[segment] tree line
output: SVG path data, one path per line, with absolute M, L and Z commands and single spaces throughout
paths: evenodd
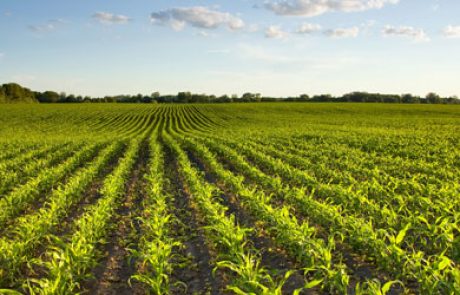
M 8 83 L 0 86 L 0 103 L 91 103 L 234 103 L 257 102 L 351 102 L 378 103 L 395 103 L 416 104 L 420 103 L 433 104 L 460 104 L 460 99 L 456 96 L 444 97 L 432 92 L 423 97 L 407 94 L 398 95 L 396 94 L 386 94 L 362 92 L 354 92 L 339 96 L 333 96 L 328 94 L 324 94 L 311 96 L 304 94 L 294 97 L 267 97 L 257 93 L 246 93 L 240 96 L 236 95 L 225 95 L 219 96 L 203 94 L 196 94 L 189 92 L 180 92 L 176 95 L 162 95 L 158 92 L 154 92 L 149 95 L 124 95 L 97 97 L 81 96 L 69 95 L 65 93 L 58 93 L 54 91 L 36 92 L 15 83 Z

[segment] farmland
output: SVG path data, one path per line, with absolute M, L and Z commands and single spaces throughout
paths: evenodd
M 458 106 L 422 105 L 266 103 L 262 104 L 215 105 L 93 104 L 67 105 L 6 105 L 0 107 L 0 291 L 9 294 L 265 294 L 460 294 L 460 110 Z

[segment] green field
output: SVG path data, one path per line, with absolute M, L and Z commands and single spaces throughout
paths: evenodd
M 269 103 L 263 104 L 182 105 L 126 104 L 30 105 L 0 105 L 0 290 L 0 294 L 147 294 L 393 294 L 460 294 L 460 106 L 422 105 Z

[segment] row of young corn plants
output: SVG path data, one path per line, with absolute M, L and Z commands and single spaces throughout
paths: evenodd
M 121 158 L 116 168 L 104 181 L 101 191 L 102 196 L 95 204 L 90 206 L 86 211 L 74 224 L 74 230 L 70 236 L 63 238 L 54 237 L 53 241 L 53 245 L 49 246 L 39 264 L 42 267 L 46 270 L 46 276 L 39 279 L 32 279 L 28 280 L 29 292 L 32 294 L 72 294 L 78 291 L 83 281 L 91 276 L 90 270 L 97 265 L 99 257 L 101 254 L 97 247 L 104 243 L 109 231 L 112 227 L 111 221 L 116 211 L 121 205 L 121 201 L 125 191 L 126 184 L 138 155 L 140 139 L 133 139 L 129 144 L 123 158 Z
M 61 219 L 69 214 L 69 210 L 83 197 L 85 191 L 93 181 L 101 172 L 112 158 L 121 150 L 123 144 L 116 142 L 103 149 L 94 161 L 90 163 L 85 167 L 79 170 L 64 184 L 55 189 L 42 207 L 36 212 L 18 218 L 12 228 L 6 231 L 0 241 L 0 286 L 7 283 L 14 284 L 17 278 L 21 278 L 21 271 L 25 265 L 29 263 L 34 255 L 36 249 L 46 243 L 45 238 L 57 228 Z
M 132 115 L 128 115 L 126 119 L 125 124 L 121 125 L 117 130 L 118 134 L 121 138 L 128 137 L 138 129 L 139 123 L 143 118 L 143 116 L 139 114 L 130 114 Z
M 374 154 L 384 157 L 391 157 L 417 160 L 422 159 L 429 162 L 440 162 L 445 164 L 451 160 L 453 155 L 447 147 L 450 143 L 446 139 L 446 134 L 439 132 L 435 134 L 428 130 L 410 131 L 406 129 L 399 132 L 393 129 L 390 135 L 386 129 L 377 128 L 362 128 L 362 126 L 353 127 L 347 126 L 342 126 L 343 130 L 339 130 L 339 128 L 334 128 L 328 131 L 334 133 L 327 139 L 332 139 L 338 143 L 343 144 L 368 154 Z M 292 140 L 301 139 L 310 138 L 310 133 L 305 134 L 301 132 L 296 134 L 291 132 Z
M 150 122 L 149 121 L 149 117 L 151 116 L 147 115 L 137 114 L 135 119 L 131 120 L 132 125 L 124 127 L 117 135 L 123 138 L 132 138 L 141 133 L 145 132 L 146 123 Z
M 5 143 L 0 143 L 0 162 L 2 166 L 6 162 L 12 160 L 14 161 L 15 158 L 20 157 L 23 155 L 24 151 L 27 151 L 39 149 L 42 145 L 36 143 L 34 144 L 28 144 L 16 142 L 12 143 L 8 143 L 4 142 Z
M 454 213 L 460 211 L 460 204 L 455 197 L 459 190 L 460 185 L 454 178 L 442 179 L 431 174 L 425 175 L 413 173 L 408 177 L 400 178 L 389 174 L 383 170 L 388 164 L 378 164 L 378 160 L 365 158 L 369 156 L 360 154 L 352 158 L 348 149 L 340 152 L 340 146 L 325 148 L 337 153 L 343 153 L 340 157 L 331 156 L 324 158 L 326 152 L 319 147 L 312 144 L 308 152 L 298 153 L 295 147 L 285 147 L 281 144 L 267 142 L 264 138 L 256 139 L 262 147 L 271 146 L 267 149 L 268 153 L 306 171 L 312 175 L 319 175 L 320 182 L 345 184 L 352 185 L 355 190 L 365 192 L 368 198 L 383 205 L 397 201 L 398 208 L 406 209 L 401 214 L 416 211 L 431 212 L 437 216 L 441 213 L 450 212 Z M 442 169 L 442 170 L 453 174 L 456 170 Z M 399 165 L 398 170 L 411 170 Z M 430 167 L 429 171 L 435 171 L 440 170 Z M 417 167 L 424 166 L 420 163 Z M 319 153 L 320 157 L 314 155 Z M 450 206 L 446 207 L 447 202 Z M 337 166 L 336 168 L 330 166 Z
M 66 159 L 74 152 L 79 149 L 81 145 L 69 145 L 67 146 L 57 146 L 53 149 L 49 150 L 47 155 L 43 158 L 40 158 L 36 160 L 21 164 L 22 163 L 17 163 L 13 165 L 16 167 L 22 167 L 19 169 L 12 169 L 5 171 L 0 171 L 0 179 L 2 179 L 0 186 L 0 197 L 5 194 L 9 192 L 13 187 L 24 183 L 28 179 L 34 176 L 42 170 L 47 169 L 54 166 L 62 161 Z
M 215 264 L 217 269 L 225 269 L 229 270 L 233 273 L 235 278 L 227 287 L 228 290 L 238 294 L 281 294 L 282 287 L 290 275 L 288 272 L 282 280 L 273 279 L 265 268 L 261 266 L 260 258 L 255 250 L 251 246 L 249 242 L 248 235 L 252 229 L 241 227 L 236 221 L 234 215 L 226 213 L 227 208 L 215 199 L 219 194 L 219 190 L 214 186 L 204 181 L 201 174 L 193 167 L 185 152 L 182 150 L 180 146 L 170 135 L 163 133 L 162 136 L 168 147 L 172 149 L 176 156 L 179 164 L 179 171 L 184 179 L 186 185 L 191 197 L 196 204 L 205 223 L 204 229 L 213 246 L 217 249 L 218 254 Z M 297 294 L 300 289 L 294 292 Z
M 166 193 L 164 187 L 164 155 L 163 150 L 157 139 L 158 133 L 154 132 L 149 140 L 150 155 L 148 175 L 145 176 L 148 182 L 148 189 L 146 197 L 143 201 L 143 214 L 139 218 L 141 231 L 140 232 L 140 238 L 137 249 L 130 249 L 130 251 L 137 260 L 139 265 L 138 270 L 132 277 L 132 279 L 143 283 L 145 289 L 152 294 L 170 294 L 171 288 L 171 275 L 176 266 L 172 261 L 174 249 L 180 248 L 183 244 L 174 238 L 172 231 L 176 218 L 171 212 L 170 207 L 174 197 Z
M 62 144 L 52 144 L 48 145 L 48 144 L 42 146 L 36 147 L 32 145 L 28 144 L 23 144 L 23 149 L 27 151 L 25 152 L 22 150 L 16 150 L 16 156 L 12 157 L 5 161 L 0 162 L 0 173 L 9 172 L 7 171 L 15 170 L 28 162 L 39 159 L 56 150 L 65 147 L 66 144 L 60 145 Z
M 235 175 L 231 171 L 227 170 L 218 162 L 213 154 L 204 145 L 197 141 L 188 138 L 184 138 L 184 143 L 192 150 L 196 153 L 199 158 L 205 161 L 211 171 L 222 180 L 232 193 L 236 195 L 244 208 L 263 224 L 264 228 L 273 238 L 275 243 L 279 246 L 283 248 L 305 268 L 311 270 L 310 274 L 313 278 L 312 285 L 321 283 L 323 288 L 329 292 L 346 293 L 349 288 L 349 277 L 346 266 L 339 261 L 333 260 L 332 253 L 335 247 L 334 235 L 330 235 L 326 240 L 317 237 L 317 229 L 309 225 L 307 221 L 299 221 L 289 212 L 292 211 L 289 205 L 284 205 L 280 208 L 276 208 L 271 205 L 271 195 L 259 190 L 246 186 L 243 182 L 243 177 Z
M 124 125 L 123 123 L 117 133 L 117 137 L 129 139 L 138 136 L 142 136 L 146 131 L 151 130 L 152 127 L 156 125 L 158 118 L 157 114 L 160 108 L 154 108 L 153 111 L 149 109 L 145 109 L 145 110 L 136 114 L 135 119 L 129 120 L 130 125 Z
M 347 189 L 337 185 L 320 183 L 303 170 L 299 170 L 287 164 L 280 158 L 275 158 L 265 155 L 266 148 L 262 146 L 249 148 L 251 145 L 242 146 L 237 143 L 233 142 L 233 146 L 267 169 L 280 175 L 291 183 L 298 185 L 303 185 L 310 190 L 315 190 L 315 196 L 325 199 L 344 208 L 347 212 L 358 215 L 375 224 L 377 228 L 384 228 L 390 235 L 395 235 L 404 229 L 410 224 L 410 234 L 406 236 L 403 247 L 408 246 L 425 252 L 429 255 L 443 253 L 455 260 L 459 257 L 459 241 L 455 241 L 454 233 L 460 230 L 458 213 L 448 214 L 442 205 L 437 206 L 432 202 L 423 202 L 428 198 L 417 194 L 404 199 L 399 207 L 394 205 L 394 194 L 387 194 L 379 198 L 387 200 L 383 205 L 378 204 L 372 199 L 368 199 L 369 194 L 363 193 L 364 188 L 373 184 L 357 184 Z M 418 204 L 423 203 L 432 205 L 428 207 L 419 205 L 414 208 L 409 207 L 414 203 Z
M 0 228 L 4 226 L 26 209 L 29 204 L 38 198 L 43 193 L 50 190 L 55 186 L 67 175 L 71 174 L 76 169 L 84 163 L 94 157 L 94 156 L 101 147 L 100 143 L 89 145 L 76 153 L 64 162 L 50 169 L 45 170 L 27 182 L 23 185 L 17 187 L 7 195 L 0 199 Z
M 394 138 L 387 144 L 389 153 L 371 152 L 359 148 L 359 141 L 364 140 L 361 138 L 354 138 L 350 144 L 350 138 L 345 139 L 343 143 L 339 138 L 332 136 L 327 137 L 319 136 L 313 140 L 307 135 L 297 135 L 288 139 L 281 137 L 273 140 L 278 143 L 277 146 L 287 146 L 290 152 L 303 156 L 309 157 L 317 154 L 320 156 L 327 156 L 327 159 L 341 158 L 341 161 L 334 161 L 333 165 L 342 169 L 346 169 L 342 165 L 344 157 L 348 157 L 355 161 L 359 161 L 364 167 L 372 168 L 376 165 L 385 172 L 391 175 L 402 179 L 411 178 L 415 174 L 423 175 L 433 181 L 440 180 L 449 181 L 458 180 L 458 176 L 454 172 L 455 166 L 456 151 L 449 151 L 449 157 L 440 163 L 440 159 L 430 162 L 420 153 L 415 153 L 410 157 L 398 156 L 394 154 L 391 145 Z M 417 146 L 422 146 L 426 147 L 427 143 L 421 143 Z M 449 167 L 449 169 L 438 169 L 441 167 Z M 406 150 L 410 148 L 405 147 Z
M 291 188 L 287 186 L 280 187 L 278 180 L 270 184 L 269 177 L 265 177 L 265 181 L 260 184 L 274 192 L 277 198 L 295 206 L 296 210 L 307 216 L 310 220 L 327 228 L 339 235 L 356 250 L 375 259 L 377 265 L 389 273 L 395 274 L 396 278 L 407 281 L 414 280 L 418 282 L 423 292 L 451 292 L 460 286 L 460 273 L 452 260 L 443 253 L 429 256 L 422 252 L 400 247 L 410 227 L 407 226 L 398 233 L 393 235 L 382 229 L 375 230 L 373 224 L 343 212 L 342 208 L 331 204 L 320 202 L 313 197 L 314 193 L 304 188 Z M 226 158 L 231 158 L 232 163 L 239 162 L 244 164 L 245 159 L 236 152 L 231 153 L 227 150 L 224 154 Z
M 458 223 L 459 213 L 452 216 L 444 214 L 430 218 L 429 209 L 423 210 L 423 216 L 408 212 L 404 215 L 405 207 L 395 208 L 392 203 L 389 195 L 390 202 L 382 206 L 368 199 L 359 189 L 355 190 L 351 188 L 346 189 L 338 185 L 321 183 L 304 171 L 295 168 L 287 164 L 280 158 L 274 158 L 268 155 L 270 149 L 260 145 L 254 146 L 250 144 L 243 145 L 226 139 L 226 143 L 249 157 L 260 166 L 269 171 L 273 171 L 284 179 L 298 187 L 303 187 L 314 192 L 314 196 L 341 207 L 343 211 L 361 217 L 375 225 L 375 228 L 384 228 L 390 241 L 401 232 L 406 233 L 410 226 L 410 234 L 406 236 L 402 248 L 408 247 L 424 251 L 428 255 L 444 253 L 449 257 L 456 261 L 460 253 L 459 243 L 454 241 L 454 233 L 460 230 Z
M 210 110 L 205 106 L 199 106 L 201 107 L 193 106 L 189 106 L 192 108 L 194 117 L 198 119 L 202 122 L 208 126 L 212 128 L 219 127 L 226 127 L 221 117 L 215 115 L 215 113 L 211 110 Z
M 341 205 L 346 211 L 371 221 L 378 227 L 384 228 L 389 232 L 394 234 L 405 228 L 407 224 L 411 224 L 410 234 L 405 238 L 405 243 L 430 254 L 434 254 L 444 252 L 455 260 L 459 259 L 459 239 L 455 240 L 455 233 L 460 231 L 459 216 L 458 211 L 460 202 L 452 200 L 454 196 L 458 194 L 456 187 L 460 188 L 460 184 L 448 186 L 452 189 L 430 190 L 430 186 L 425 186 L 419 191 L 406 191 L 404 195 L 388 190 L 379 190 L 383 186 L 372 182 L 365 182 L 354 180 L 348 188 L 335 184 L 325 183 L 310 176 L 312 172 L 320 169 L 317 164 L 306 170 L 303 165 L 301 170 L 289 165 L 289 159 L 302 163 L 303 158 L 280 152 L 276 148 L 265 145 L 254 145 L 250 143 L 243 147 L 234 143 L 235 147 L 242 151 L 257 162 L 283 162 L 285 165 L 271 165 L 267 168 L 282 176 L 290 182 L 296 185 L 302 185 L 311 190 L 315 190 L 315 195 L 324 200 L 328 200 L 337 205 Z M 341 175 L 353 169 L 348 166 L 343 173 L 336 172 L 336 179 L 340 179 Z M 391 180 L 400 187 L 400 183 L 408 184 L 408 181 Z M 414 186 L 421 186 L 419 182 L 413 181 Z M 268 157 L 274 153 L 276 158 Z
M 371 186 L 372 183 L 362 184 L 358 182 L 353 183 L 350 187 L 345 188 L 340 185 L 324 183 L 311 176 L 308 169 L 307 171 L 298 169 L 288 164 L 288 160 L 284 160 L 284 158 L 289 159 L 290 155 L 277 152 L 272 149 L 262 145 L 247 145 L 243 146 L 233 141 L 231 145 L 239 150 L 249 157 L 259 165 L 263 165 L 265 169 L 272 171 L 281 176 L 290 183 L 297 186 L 303 186 L 311 190 L 315 190 L 315 195 L 323 200 L 330 201 L 334 204 L 342 206 L 347 212 L 364 218 L 372 222 L 378 227 L 384 228 L 391 233 L 397 233 L 411 223 L 411 236 L 408 236 L 406 240 L 409 245 L 415 245 L 416 240 L 423 239 L 436 243 L 431 243 L 422 249 L 431 253 L 435 253 L 446 250 L 452 251 L 452 238 L 453 232 L 459 229 L 458 224 L 444 220 L 442 232 L 434 233 L 429 227 L 429 223 L 433 222 L 445 211 L 439 212 L 439 211 L 432 215 L 430 208 L 407 208 L 413 202 L 420 203 L 423 197 L 416 195 L 405 199 L 405 204 L 397 207 L 394 204 L 392 194 L 386 194 L 386 198 L 379 197 L 385 200 L 379 203 L 373 200 L 377 199 L 371 198 L 369 193 L 364 192 L 365 187 Z M 419 216 L 415 216 L 413 212 L 417 210 L 424 213 L 423 218 L 429 222 L 424 222 Z M 270 156 L 270 153 L 277 153 L 279 157 L 275 158 Z
M 181 130 L 183 131 L 191 129 L 195 131 L 206 132 L 212 132 L 217 126 L 215 122 L 213 122 L 201 115 L 198 108 L 190 107 L 192 110 L 186 108 L 182 108 L 179 116 L 178 117 L 181 121 Z

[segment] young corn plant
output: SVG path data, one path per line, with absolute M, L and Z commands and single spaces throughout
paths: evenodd
M 239 290 L 251 294 L 278 294 L 286 280 L 276 281 L 271 278 L 266 269 L 260 265 L 260 259 L 251 248 L 248 243 L 247 235 L 251 230 L 247 228 L 242 228 L 236 223 L 234 215 L 226 215 L 227 208 L 214 200 L 219 191 L 216 187 L 203 181 L 201 175 L 191 164 L 186 154 L 172 137 L 165 133 L 163 133 L 164 140 L 177 156 L 180 168 L 179 168 L 192 195 L 196 201 L 203 217 L 208 224 L 204 228 L 208 236 L 220 253 L 217 258 L 216 269 L 223 268 L 232 271 L 236 278 L 232 282 L 228 287 L 228 290 Z

